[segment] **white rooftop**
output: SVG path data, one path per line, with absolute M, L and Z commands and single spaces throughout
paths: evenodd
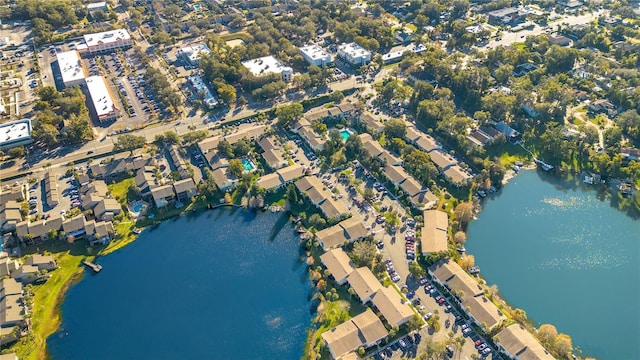
M 279 74 L 285 71 L 292 71 L 291 67 L 285 66 L 272 56 L 267 56 L 265 57 L 249 60 L 242 62 L 242 65 L 246 67 L 254 76 L 259 76 L 264 75 L 270 73 L 275 73 Z
M 314 60 L 325 59 L 330 56 L 324 49 L 317 45 L 313 44 L 309 45 L 308 45 L 301 47 L 300 46 L 300 51 L 304 53 L 305 55 Z
M 383 55 L 382 56 L 383 61 L 386 61 L 398 59 L 403 57 L 404 51 L 394 51 Z
M 105 82 L 104 78 L 101 76 L 91 76 L 86 78 L 87 88 L 90 94 L 91 100 L 99 118 L 103 116 L 108 115 L 115 109 L 115 105 Z
M 96 9 L 102 9 L 107 7 L 107 6 L 106 2 L 98 2 L 94 3 L 91 3 L 86 5 L 86 7 L 90 12 Z
M 363 56 L 367 54 L 371 55 L 371 53 L 367 50 L 361 47 L 361 46 L 354 42 L 350 43 L 344 43 L 338 46 L 338 50 L 343 52 L 351 57 L 356 57 Z
M 19 120 L 0 124 L 0 145 L 11 143 L 24 139 L 30 138 L 31 134 L 31 119 L 23 119 Z
M 210 49 L 206 44 L 202 43 L 194 44 L 184 47 L 180 51 L 189 58 L 190 61 L 194 62 L 198 60 L 201 55 L 205 56 L 210 53 Z
M 80 57 L 77 51 L 72 51 L 61 52 L 56 54 L 63 82 L 66 84 L 67 83 L 84 79 L 86 76 L 82 68 L 81 61 Z
M 96 46 L 103 44 L 114 43 L 118 41 L 129 40 L 131 39 L 130 35 L 126 29 L 119 29 L 97 33 L 84 35 L 84 40 L 87 46 L 91 47 Z

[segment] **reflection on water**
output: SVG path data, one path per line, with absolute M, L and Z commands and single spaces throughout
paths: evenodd
M 640 338 L 640 321 L 627 321 L 640 318 L 640 311 L 633 301 L 620 301 L 615 304 L 616 311 L 626 316 L 611 316 L 604 311 L 593 311 L 603 306 L 603 297 L 613 293 L 617 299 L 639 299 L 640 293 L 640 222 L 612 207 L 610 201 L 604 201 L 593 188 L 582 186 L 578 180 L 565 181 L 534 171 L 524 171 L 513 179 L 495 199 L 487 201 L 483 210 L 469 226 L 466 250 L 475 256 L 476 263 L 490 284 L 497 284 L 507 301 L 526 311 L 529 318 L 541 323 L 553 323 L 560 331 L 571 335 L 574 345 L 582 348 L 585 354 L 605 359 L 640 359 L 638 345 L 626 340 Z

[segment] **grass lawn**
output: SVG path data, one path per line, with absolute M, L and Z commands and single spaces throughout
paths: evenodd
M 92 258 L 93 249 L 87 249 L 87 242 L 81 241 L 74 244 L 68 244 L 60 240 L 48 242 L 38 246 L 30 246 L 25 249 L 25 253 L 29 254 L 44 251 L 51 254 L 56 258 L 59 268 L 51 272 L 51 276 L 46 283 L 34 286 L 34 304 L 32 321 L 33 325 L 31 334 L 17 342 L 10 350 L 16 352 L 20 359 L 46 359 L 46 339 L 57 330 L 61 322 L 59 306 L 63 300 L 67 288 L 76 280 L 80 279 L 83 273 L 83 267 L 81 267 L 81 261 L 86 258 Z
M 101 255 L 107 255 L 116 251 L 126 246 L 135 240 L 138 236 L 131 232 L 136 226 L 134 222 L 130 219 L 126 219 L 115 226 L 116 237 L 103 249 L 98 253 Z
M 135 185 L 135 178 L 128 178 L 121 181 L 108 185 L 108 188 L 113 198 L 117 200 L 122 204 L 126 204 L 131 201 L 135 200 L 130 192 L 130 188 Z
M 510 167 L 514 163 L 517 161 L 522 161 L 520 162 L 526 163 L 532 160 L 531 155 L 525 150 L 520 146 L 506 142 L 501 144 L 493 144 L 489 146 L 485 147 L 486 153 L 489 158 L 499 157 L 502 165 L 506 167 Z

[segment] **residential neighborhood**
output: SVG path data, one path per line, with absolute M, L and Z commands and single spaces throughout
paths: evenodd
M 88 274 L 103 276 L 101 258 L 121 249 L 174 219 L 195 218 L 214 211 L 245 211 L 248 230 L 228 233 L 251 233 L 250 217 L 263 212 L 282 215 L 268 236 L 271 241 L 283 230 L 295 233 L 297 265 L 304 268 L 311 318 L 304 326 L 304 359 L 388 359 L 421 358 L 532 359 L 604 357 L 601 345 L 579 333 L 574 339 L 549 324 L 536 324 L 499 292 L 494 280 L 481 269 L 466 242 L 481 242 L 469 229 L 488 202 L 498 202 L 508 182 L 524 170 L 535 171 L 543 182 L 565 181 L 565 189 L 585 188 L 622 215 L 636 220 L 640 213 L 640 55 L 640 9 L 637 2 L 595 3 L 576 1 L 517 3 L 453 1 L 372 2 L 358 1 L 136 1 L 91 2 L 16 0 L 0 4 L 0 283 L 0 342 L 15 359 L 48 356 L 48 340 L 64 322 L 59 309 L 70 284 Z M 539 202 L 573 213 L 594 207 L 571 208 L 574 200 L 546 198 Z M 268 322 L 275 330 L 284 319 L 275 316 Z M 273 288 L 298 279 L 278 279 Z M 556 259 L 541 263 L 551 267 L 564 262 Z M 635 251 L 611 247 L 626 255 Z M 513 218 L 529 217 L 514 211 Z

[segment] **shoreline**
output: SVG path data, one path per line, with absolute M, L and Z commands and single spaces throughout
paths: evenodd
M 51 313 L 53 321 L 56 325 L 54 329 L 50 324 L 42 340 L 36 343 L 35 348 L 28 353 L 25 358 L 30 359 L 47 359 L 49 355 L 46 351 L 46 344 L 49 337 L 59 331 L 62 320 L 61 306 L 65 299 L 67 290 L 76 283 L 84 278 L 84 268 L 78 265 L 78 269 L 69 276 L 62 285 L 58 294 Z M 207 202 L 194 201 L 177 214 L 153 222 L 153 224 L 139 227 L 143 230 L 150 226 L 156 225 L 166 220 L 183 216 L 192 213 L 199 213 L 203 210 L 211 210 L 228 207 L 231 208 L 242 208 L 246 210 L 251 210 L 251 208 L 236 204 L 220 204 L 212 205 Z M 95 255 L 89 255 L 97 259 L 102 256 L 106 256 L 124 248 L 138 239 L 139 235 L 133 233 L 134 224 L 128 230 L 126 234 L 120 241 L 112 242 Z M 519 309 L 512 305 L 498 293 L 494 298 L 494 303 L 503 305 L 505 309 L 510 315 Z M 503 181 L 503 185 L 507 184 L 519 174 L 510 169 L 506 173 Z M 305 341 L 305 350 L 311 339 L 310 335 L 316 332 L 315 331 L 313 320 L 307 328 L 308 337 Z M 528 165 L 521 168 L 523 170 L 536 170 L 536 165 Z M 35 353 L 35 356 L 31 356 L 35 350 L 41 348 L 45 349 L 43 353 Z M 532 320 L 527 319 L 527 323 L 532 326 L 534 325 Z M 555 174 L 550 174 L 560 179 L 562 179 L 562 176 Z M 486 284 L 488 279 L 481 277 Z M 263 212 L 259 209 L 254 209 L 258 212 Z M 81 257 L 88 257 L 87 253 Z M 482 211 L 482 205 L 479 210 Z M 63 256 L 69 256 L 68 253 Z

